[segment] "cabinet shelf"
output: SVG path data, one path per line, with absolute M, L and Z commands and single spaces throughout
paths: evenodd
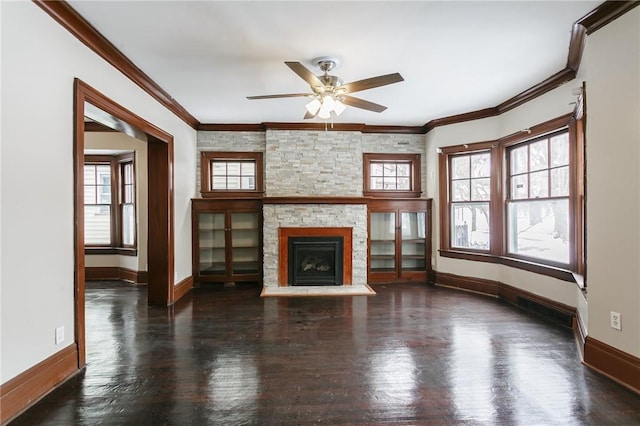
M 211 282 L 260 281 L 262 269 L 262 224 L 261 201 L 254 199 L 192 199 L 192 236 L 193 276 L 197 284 L 204 281 Z
M 431 200 L 425 199 L 406 200 L 390 199 L 375 199 L 368 204 L 369 228 L 369 282 L 418 281 L 423 282 L 427 280 L 430 264 L 428 260 L 431 256 L 431 230 L 430 226 L 431 214 Z

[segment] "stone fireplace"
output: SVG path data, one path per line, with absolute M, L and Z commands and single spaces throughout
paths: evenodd
M 289 203 L 282 199 L 266 199 L 263 208 L 263 251 L 264 255 L 263 272 L 264 287 L 281 288 L 301 286 L 328 287 L 335 288 L 339 287 L 362 286 L 367 285 L 367 215 L 366 204 L 345 204 L 335 200 L 321 204 L 304 204 L 298 199 L 292 198 Z M 327 268 L 319 263 L 315 266 L 310 264 L 320 259 L 308 259 L 306 272 L 302 264 L 310 253 L 303 247 L 296 266 L 302 269 L 302 282 L 294 282 L 290 261 L 291 255 L 290 244 L 305 240 L 314 243 L 324 240 L 325 246 L 321 251 L 333 251 L 329 246 L 341 240 L 342 262 L 338 267 L 328 262 L 335 275 L 337 267 L 341 269 L 341 276 L 336 280 L 328 278 L 329 271 L 317 270 Z M 316 279 L 305 280 L 308 276 L 311 268 L 316 268 Z M 332 258 L 336 263 L 335 252 Z
M 278 232 L 279 246 L 279 286 L 329 285 L 327 286 L 351 285 L 352 277 L 352 228 L 310 228 L 306 227 L 292 228 L 281 227 Z

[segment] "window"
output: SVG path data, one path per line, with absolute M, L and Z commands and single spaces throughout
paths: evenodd
M 509 194 L 507 198 L 507 253 L 556 262 L 568 265 L 570 260 L 569 244 L 569 178 L 570 174 L 569 159 L 569 136 L 568 129 L 560 132 L 509 147 L 506 152 Z
M 108 163 L 101 163 L 85 164 L 84 169 L 84 186 L 85 222 L 85 245 L 92 246 L 112 246 L 112 235 L 111 231 L 112 227 L 111 190 L 111 165 L 109 161 Z
M 120 207 L 122 246 L 127 247 L 135 247 L 136 231 L 135 206 L 135 195 L 136 197 L 135 183 L 134 164 L 133 159 L 126 159 L 119 163 L 121 180 L 120 199 Z
M 263 193 L 262 184 L 262 152 L 201 152 L 201 192 L 203 197 L 230 196 L 259 196 Z
M 456 247 L 489 250 L 490 246 L 489 237 L 490 233 L 489 220 L 490 180 L 491 172 L 489 152 L 478 152 L 471 154 L 464 154 L 451 156 L 450 161 L 451 179 L 449 187 L 451 192 L 450 196 L 451 202 L 451 246 Z
M 104 156 L 86 155 L 84 169 L 85 244 L 87 253 L 118 253 L 135 255 L 136 241 L 136 227 L 135 200 L 136 196 L 135 179 L 134 153 L 129 153 L 117 156 Z
M 583 148 L 582 123 L 571 115 L 567 115 L 505 138 L 495 141 L 443 148 L 440 156 L 441 232 L 441 256 L 501 263 L 571 281 L 575 280 L 572 273 L 583 274 L 584 268 L 583 173 Z
M 420 154 L 380 154 L 364 153 L 364 187 L 363 194 L 367 196 L 392 197 L 418 197 L 421 195 L 420 160 Z

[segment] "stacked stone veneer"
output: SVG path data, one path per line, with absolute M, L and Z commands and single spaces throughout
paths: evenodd
M 352 280 L 350 284 L 357 285 L 367 284 L 367 210 L 366 205 L 344 205 L 296 204 L 266 204 L 263 208 L 263 235 L 264 249 L 263 276 L 264 286 L 279 286 L 278 268 L 279 264 L 279 250 L 278 230 L 282 227 L 319 227 L 323 228 L 338 227 L 352 228 Z
M 425 135 L 382 134 L 335 131 L 296 131 L 268 129 L 264 132 L 222 132 L 202 131 L 198 133 L 198 151 L 264 152 L 264 181 L 265 197 L 361 197 L 363 188 L 363 153 L 422 153 L 422 189 L 426 188 Z M 278 271 L 278 228 L 283 227 L 353 227 L 352 285 L 367 284 L 367 209 L 365 204 L 265 204 L 263 208 L 263 227 L 264 255 L 263 278 L 265 286 L 277 286 L 279 282 Z M 200 160 L 198 156 L 197 163 L 197 185 L 200 185 Z
M 421 153 L 425 157 L 425 139 L 423 135 L 365 134 L 358 132 L 316 131 L 292 131 L 268 130 L 266 134 L 265 175 L 265 188 L 267 196 L 362 196 L 363 182 L 363 153 Z M 423 160 L 421 174 L 424 188 L 426 175 Z

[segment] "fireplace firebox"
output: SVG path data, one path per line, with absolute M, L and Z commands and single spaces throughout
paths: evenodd
M 321 285 L 343 285 L 343 237 L 289 237 L 288 242 L 288 268 L 289 284 L 294 286 Z

